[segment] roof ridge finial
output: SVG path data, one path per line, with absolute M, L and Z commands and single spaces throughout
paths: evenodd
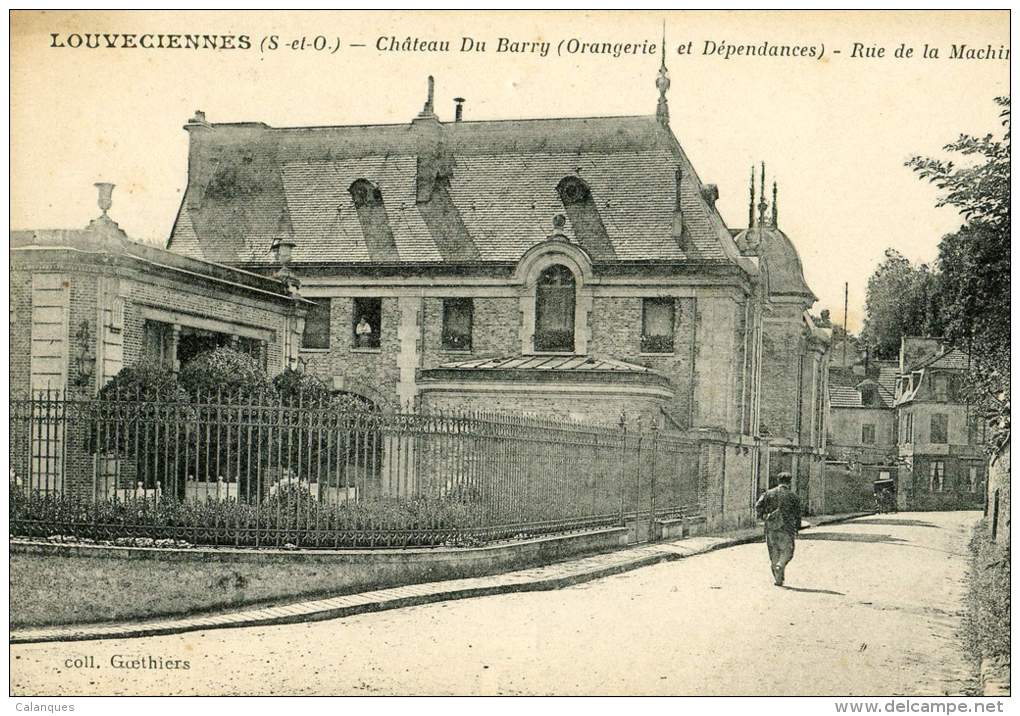
M 665 20 L 663 20 L 662 42 L 661 49 L 661 64 L 660 69 L 665 69 L 666 67 L 665 61 L 666 57 L 666 53 L 665 49 L 666 45 Z
M 774 179 L 773 183 L 772 200 L 772 209 L 771 224 L 773 228 L 778 228 L 777 191 L 777 183 Z
M 765 198 L 766 177 L 765 172 L 765 163 L 761 162 L 760 200 L 758 205 L 759 213 L 759 227 L 766 227 L 766 211 L 768 207 L 768 204 Z
M 749 208 L 748 228 L 753 228 L 755 224 L 755 166 L 752 164 L 750 172 Z
M 670 86 L 670 81 L 666 64 L 666 50 L 665 27 L 665 21 L 663 21 L 663 37 L 661 51 L 661 64 L 655 84 L 659 92 L 659 96 L 656 113 L 657 121 L 663 126 L 668 126 L 669 120 L 669 116 L 668 103 L 666 97 L 666 93 Z

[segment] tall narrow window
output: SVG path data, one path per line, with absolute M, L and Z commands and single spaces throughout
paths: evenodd
M 641 347 L 641 353 L 672 353 L 674 349 L 675 303 L 674 298 L 644 298 L 643 305 Z
M 314 305 L 309 307 L 305 319 L 304 332 L 302 338 L 302 348 L 309 349 L 328 349 L 330 345 L 330 333 L 331 299 L 327 298 L 314 299 Z
M 929 469 L 929 487 L 931 492 L 939 492 L 943 491 L 944 481 L 944 472 L 945 466 L 943 461 L 931 461 Z
M 442 349 L 448 351 L 472 351 L 473 301 L 469 298 L 443 299 L 442 338 Z
M 574 352 L 574 333 L 575 291 L 576 283 L 572 272 L 563 265 L 554 265 L 545 269 L 539 276 L 536 289 L 535 333 L 534 346 L 535 351 L 552 352 Z
M 948 444 L 948 415 L 936 413 L 931 416 L 930 435 L 930 442 L 933 444 Z
M 380 348 L 381 332 L 381 298 L 355 298 L 353 302 L 352 328 L 355 348 L 366 349 L 376 349 Z
M 985 436 L 985 421 L 977 415 L 972 415 L 967 419 L 968 427 L 968 444 L 973 445 L 983 444 Z
M 935 400 L 942 402 L 948 401 L 949 391 L 949 376 L 940 374 L 932 376 L 932 379 L 934 387 Z
M 168 359 L 171 327 L 169 324 L 151 320 L 145 320 L 143 330 L 143 344 L 145 353 L 154 360 L 165 365 Z
M 861 440 L 862 444 L 870 445 L 875 443 L 875 424 L 862 424 L 862 436 Z

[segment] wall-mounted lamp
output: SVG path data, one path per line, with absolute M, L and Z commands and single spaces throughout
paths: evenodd
M 83 387 L 91 383 L 95 367 L 96 356 L 92 346 L 92 337 L 88 322 L 82 321 L 75 335 L 79 353 L 73 359 L 73 366 L 74 373 L 73 380 L 74 386 Z

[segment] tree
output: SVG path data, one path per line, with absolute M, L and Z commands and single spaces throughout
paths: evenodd
M 944 150 L 977 160 L 961 167 L 952 161 L 918 156 L 913 157 L 905 163 L 922 178 L 936 185 L 944 194 L 936 201 L 936 206 L 955 206 L 970 224 L 982 224 L 995 231 L 1004 231 L 1008 236 L 1010 221 L 1010 97 L 999 97 L 994 100 L 1000 107 L 999 117 L 1004 130 L 1002 138 L 997 139 L 990 133 L 980 137 L 962 134 L 956 141 L 944 146 Z
M 861 334 L 862 341 L 872 349 L 876 358 L 891 359 L 898 355 L 901 339 L 904 335 L 937 334 L 940 329 L 939 312 L 934 300 L 935 286 L 935 276 L 928 265 L 913 266 L 909 260 L 893 249 L 886 249 L 884 260 L 868 280 L 866 298 L 866 316 Z
M 944 150 L 967 158 L 968 164 L 959 167 L 954 161 L 915 156 L 906 163 L 922 178 L 933 183 L 942 191 L 936 206 L 955 206 L 967 222 L 961 229 L 944 237 L 940 244 L 934 295 L 945 337 L 971 354 L 973 365 L 971 385 L 975 402 L 992 401 L 991 417 L 994 425 L 1004 432 L 1009 427 L 1010 323 L 1010 97 L 998 97 L 996 101 L 1003 130 L 1002 137 L 961 135 L 956 141 L 945 146 Z

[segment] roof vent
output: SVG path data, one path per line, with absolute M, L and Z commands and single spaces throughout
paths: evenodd
M 454 98 L 455 106 L 455 122 L 461 122 L 463 118 L 463 106 L 465 99 L 461 97 Z

